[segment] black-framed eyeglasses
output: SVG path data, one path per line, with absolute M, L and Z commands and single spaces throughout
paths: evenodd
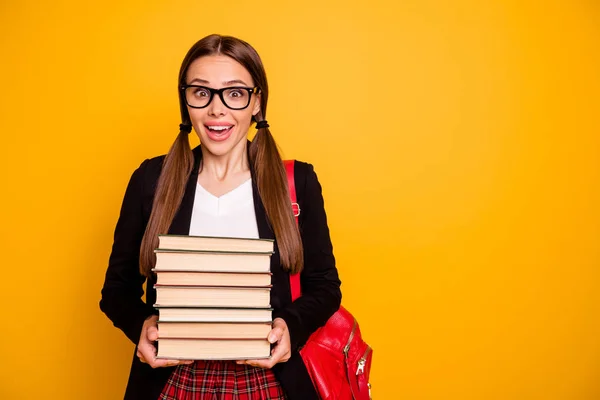
M 195 85 L 183 85 L 179 88 L 184 94 L 187 105 L 193 108 L 205 108 L 210 104 L 215 94 L 218 94 L 223 104 L 227 107 L 233 110 L 241 110 L 247 108 L 250 103 L 252 94 L 257 94 L 261 90 L 257 87 L 252 88 L 246 87 L 227 87 L 219 89 L 215 89 L 203 86 Z

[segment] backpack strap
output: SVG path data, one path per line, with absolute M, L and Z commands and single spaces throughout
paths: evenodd
M 300 214 L 300 208 L 297 202 L 295 183 L 294 172 L 294 168 L 295 160 L 285 160 L 284 164 L 288 181 L 289 192 L 295 219 L 298 225 L 298 217 Z M 290 287 L 291 291 L 292 301 L 296 300 L 297 298 L 301 296 L 301 289 L 300 274 L 299 273 L 295 274 L 290 274 Z

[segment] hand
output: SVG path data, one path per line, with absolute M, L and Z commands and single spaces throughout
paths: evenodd
M 176 366 L 182 364 L 190 364 L 194 362 L 190 360 L 180 360 L 160 359 L 156 359 L 156 350 L 154 343 L 158 338 L 158 331 L 157 324 L 158 316 L 154 315 L 145 320 L 142 329 L 136 353 L 141 362 L 149 364 L 152 368 Z
M 243 360 L 237 361 L 237 364 L 245 364 L 265 368 L 272 368 L 275 364 L 288 361 L 291 356 L 291 345 L 289 331 L 286 322 L 280 318 L 276 318 L 273 322 L 273 327 L 268 336 L 268 341 L 271 343 L 277 343 L 271 352 L 271 357 L 267 359 Z

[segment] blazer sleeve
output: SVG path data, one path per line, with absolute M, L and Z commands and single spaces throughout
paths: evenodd
M 325 324 L 330 317 L 339 309 L 341 302 L 340 281 L 334 258 L 322 193 L 322 189 L 312 165 L 296 161 L 295 167 L 296 189 L 301 210 L 300 217 L 300 228 L 304 253 L 304 268 L 301 274 L 302 296 L 286 307 L 273 314 L 274 318 L 281 317 L 286 321 L 290 334 L 292 352 L 296 350 L 304 344 L 312 333 Z M 300 178 L 305 177 L 303 185 Z
M 142 327 L 146 318 L 154 313 L 153 306 L 145 303 L 142 299 L 144 293 L 143 286 L 145 278 L 139 271 L 139 258 L 140 246 L 147 222 L 144 216 L 143 207 L 144 174 L 149 160 L 145 160 L 132 175 L 126 190 L 117 224 L 114 233 L 114 240 L 103 287 L 101 291 L 100 309 L 104 312 L 117 328 L 121 329 L 134 344 L 138 344 Z

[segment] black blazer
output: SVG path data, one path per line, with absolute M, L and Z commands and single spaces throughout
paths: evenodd
M 295 162 L 295 178 L 298 202 L 301 210 L 299 224 L 304 250 L 304 269 L 301 275 L 302 297 L 292 303 L 289 281 L 289 274 L 282 269 L 276 243 L 275 252 L 271 258 L 272 285 L 271 302 L 273 309 L 273 318 L 281 317 L 286 321 L 290 334 L 293 355 L 287 362 L 277 364 L 273 370 L 290 400 L 308 400 L 319 399 L 298 351 L 312 333 L 326 322 L 340 306 L 341 300 L 340 282 L 335 264 L 320 185 L 312 166 L 306 163 Z M 145 319 L 157 312 L 153 305 L 156 299 L 155 276 L 147 280 L 146 302 L 142 301 L 144 278 L 139 272 L 139 255 L 140 245 L 151 210 L 155 189 L 165 156 L 145 160 L 133 174 L 127 187 L 114 235 L 114 241 L 102 291 L 100 307 L 116 327 L 120 328 L 133 343 L 137 345 Z M 154 369 L 140 362 L 134 351 L 125 400 L 157 400 L 174 367 Z M 187 185 L 181 205 L 173 220 L 169 233 L 187 235 L 189 231 L 198 173 L 202 153 L 199 145 L 194 150 L 195 164 Z M 251 168 L 256 219 L 260 238 L 274 239 L 274 234 L 270 226 L 256 186 L 254 172 Z

